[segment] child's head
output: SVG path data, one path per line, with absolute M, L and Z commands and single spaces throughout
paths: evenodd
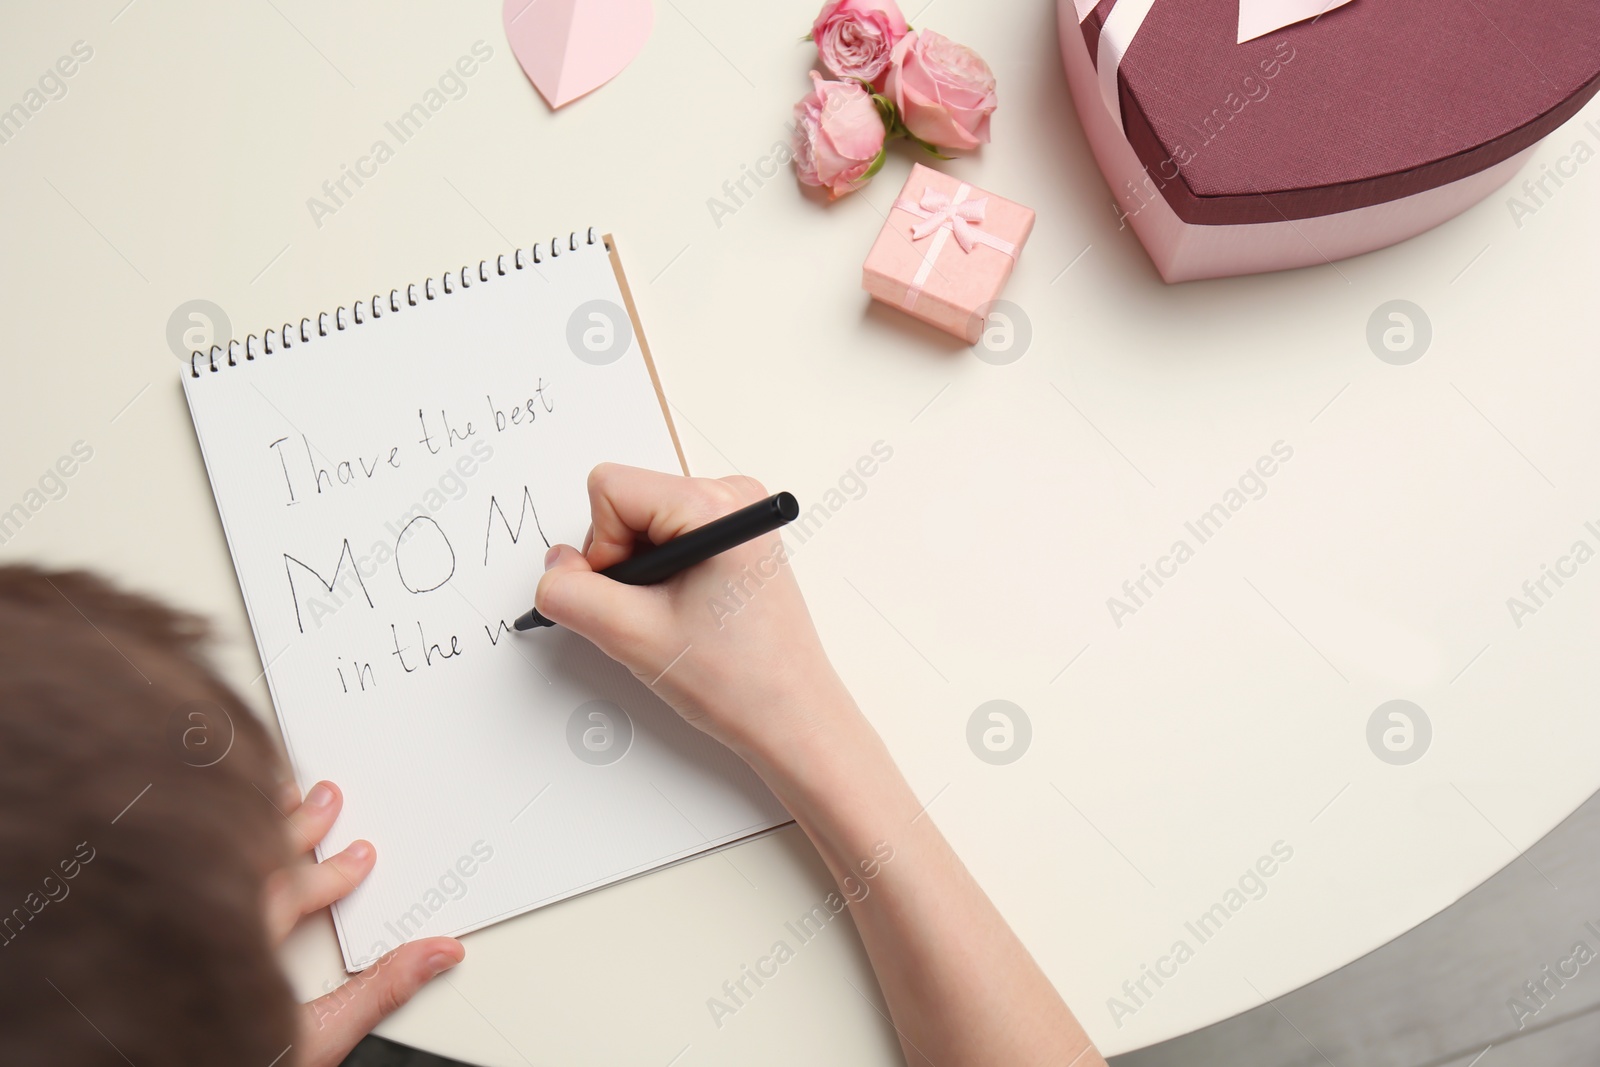
M 0 1063 L 271 1064 L 294 1039 L 295 1006 L 263 929 L 262 879 L 287 860 L 287 829 L 276 809 L 282 766 L 263 728 L 201 659 L 204 626 L 197 619 L 114 589 L 89 575 L 0 567 L 0 1043 Z

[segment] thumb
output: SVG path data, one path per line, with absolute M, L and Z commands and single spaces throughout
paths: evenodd
M 547 618 L 591 641 L 610 657 L 632 668 L 649 661 L 652 651 L 651 635 L 662 628 L 654 617 L 658 596 L 654 591 L 623 585 L 594 572 L 584 555 L 570 545 L 555 545 L 546 556 L 546 571 L 538 584 L 535 599 L 536 609 Z
M 465 954 L 462 944 L 451 937 L 432 937 L 403 945 L 334 991 L 302 1006 L 302 1054 L 299 1062 L 305 1067 L 336 1067 L 377 1024 L 405 1004 L 429 980 L 459 963 Z

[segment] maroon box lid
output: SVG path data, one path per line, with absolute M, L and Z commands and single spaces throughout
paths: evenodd
M 1600 1 L 1588 0 L 1355 0 L 1319 17 L 1237 44 L 1238 0 L 1156 0 L 1124 55 L 1117 75 L 1125 133 L 1143 165 L 1181 220 L 1202 225 L 1258 223 L 1327 215 L 1410 196 L 1486 169 L 1535 143 L 1571 117 L 1600 89 Z M 1081 26 L 1091 56 L 1096 55 L 1101 27 L 1118 0 L 1101 0 Z

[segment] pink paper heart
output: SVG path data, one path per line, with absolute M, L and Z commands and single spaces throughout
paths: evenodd
M 554 110 L 599 87 L 622 71 L 641 52 L 653 25 L 653 0 L 505 0 L 503 18 L 510 48 L 528 77 Z

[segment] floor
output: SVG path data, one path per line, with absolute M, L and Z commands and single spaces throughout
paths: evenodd
M 1261 1007 L 1174 1040 L 1112 1059 L 1115 1067 L 1600 1067 L 1600 797 L 1599 793 L 1522 856 L 1433 919 L 1332 974 Z M 370 1037 L 345 1062 L 345 1067 L 456 1067 L 452 1061 Z M 1540 983 L 1531 994 L 1526 983 Z
M 449 1060 L 377 1037 L 370 1036 L 361 1042 L 343 1062 L 342 1067 L 458 1067 L 458 1061 Z
M 1599 793 L 1522 856 L 1433 919 L 1332 974 L 1261 1007 L 1174 1040 L 1113 1059 L 1112 1067 L 1441 1067 L 1589 1067 L 1600 1064 L 1600 797 Z M 1525 985 L 1543 983 L 1536 998 Z

